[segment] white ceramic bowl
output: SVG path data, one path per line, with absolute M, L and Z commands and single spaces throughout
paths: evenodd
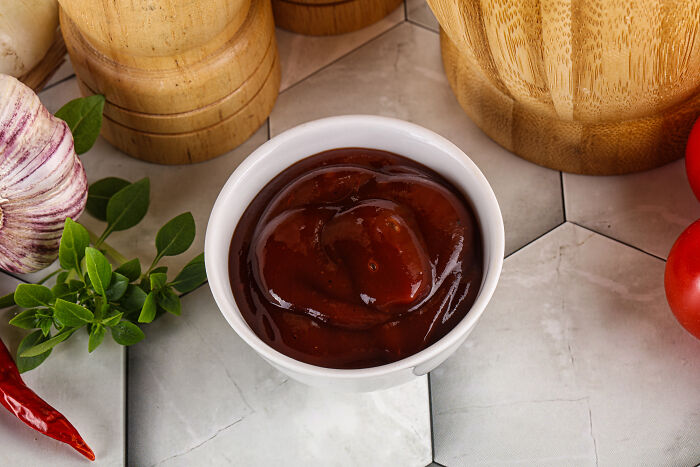
M 240 337 L 273 366 L 293 378 L 309 385 L 341 390 L 370 391 L 394 386 L 426 373 L 438 366 L 463 343 L 481 316 L 495 289 L 502 267 L 504 251 L 504 228 L 499 206 L 490 185 L 477 167 L 458 147 L 435 133 L 417 125 L 396 119 L 374 116 L 350 115 L 322 119 L 302 124 L 273 138 L 254 151 L 235 171 L 224 186 L 214 206 L 207 228 L 205 244 L 205 259 L 210 288 L 223 315 Z M 239 219 L 252 200 L 267 183 L 286 168 L 304 158 L 326 150 L 346 147 L 363 147 L 384 150 L 408 157 L 436 171 L 460 189 L 473 206 L 481 229 L 484 251 L 484 274 L 479 294 L 465 318 L 440 340 L 429 347 L 413 355 L 393 363 L 371 368 L 346 370 L 323 368 L 295 360 L 275 350 L 262 341 L 249 327 L 239 311 L 230 286 L 228 264 L 230 242 Z

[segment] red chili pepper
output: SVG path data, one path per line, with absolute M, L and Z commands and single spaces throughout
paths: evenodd
M 26 424 L 37 431 L 57 440 L 68 444 L 90 460 L 95 461 L 95 455 L 76 430 L 64 416 L 39 397 L 36 393 L 26 386 L 22 379 L 14 361 L 4 343 L 0 339 L 0 403 Z

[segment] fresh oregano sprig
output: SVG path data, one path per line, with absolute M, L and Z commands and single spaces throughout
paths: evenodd
M 183 213 L 168 221 L 158 232 L 155 239 L 156 255 L 148 269 L 143 271 L 138 258 L 128 260 L 104 242 L 113 232 L 125 230 L 135 226 L 144 218 L 149 206 L 149 180 L 145 178 L 134 183 L 111 177 L 93 183 L 89 188 L 87 210 L 93 216 L 107 223 L 104 232 L 99 236 L 90 233 L 85 227 L 69 218 L 66 219 L 59 249 L 60 269 L 48 276 L 57 278 L 52 288 L 42 284 L 19 284 L 14 293 L 0 298 L 0 307 L 16 305 L 25 309 L 11 319 L 10 324 L 33 331 L 22 340 L 18 349 L 16 362 L 21 372 L 35 368 L 48 358 L 53 348 L 84 327 L 89 334 L 88 351 L 92 352 L 101 344 L 108 330 L 116 343 L 127 346 L 137 343 L 145 337 L 140 326 L 151 322 L 163 313 L 180 314 L 181 306 L 179 294 L 193 290 L 206 281 L 203 253 L 194 258 L 169 282 L 167 275 L 167 267 L 157 267 L 162 257 L 180 255 L 190 247 L 195 237 L 195 222 L 190 212 Z M 114 268 L 108 257 L 116 263 Z

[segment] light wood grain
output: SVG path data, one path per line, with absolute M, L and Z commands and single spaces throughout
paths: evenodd
M 602 174 L 623 173 L 651 168 L 683 156 L 684 142 L 692 121 L 700 115 L 700 0 L 677 2 L 626 0 L 525 0 L 518 2 L 503 0 L 427 0 L 444 30 L 442 41 L 445 70 L 461 105 L 489 136 L 520 156 L 546 166 L 572 172 Z
M 499 144 L 523 158 L 543 166 L 567 172 L 594 175 L 622 174 L 650 169 L 682 157 L 688 135 L 693 122 L 700 114 L 700 94 L 649 117 L 611 122 L 591 123 L 546 116 L 504 93 L 490 81 L 475 67 L 442 31 L 441 42 L 444 65 L 448 80 L 460 104 L 466 112 L 482 130 Z
M 231 150 L 249 138 L 265 121 L 273 107 L 279 91 L 280 75 L 279 60 L 276 60 L 267 80 L 250 101 L 234 114 L 209 127 L 186 133 L 169 134 L 144 132 L 126 127 L 105 116 L 102 129 L 102 136 L 112 144 L 123 151 L 137 158 L 151 162 L 170 165 L 191 163 L 205 161 Z
M 153 55 L 130 55 L 128 60 L 124 59 L 124 52 L 135 38 L 112 37 L 117 52 L 103 53 L 104 47 L 96 47 L 66 10 L 61 9 L 60 18 L 66 43 L 83 94 L 104 94 L 106 99 L 102 134 L 109 141 L 130 155 L 154 162 L 170 164 L 190 163 L 205 160 L 232 149 L 255 131 L 269 115 L 279 89 L 279 65 L 270 0 L 247 0 L 234 2 L 246 14 L 237 31 L 230 32 L 230 24 L 223 26 L 229 37 L 225 43 L 217 45 L 221 35 L 212 34 L 208 36 L 212 42 L 184 51 L 178 47 L 176 55 L 157 55 L 174 52 L 170 44 L 165 44 L 162 50 L 156 48 Z M 192 5 L 199 4 L 201 9 L 208 10 L 211 6 L 205 2 L 189 2 L 182 12 L 173 11 L 154 28 L 158 35 L 171 28 L 171 33 L 179 37 L 180 16 L 206 17 L 207 12 L 193 13 Z M 154 0 L 150 3 L 164 9 L 174 9 L 179 2 L 172 0 Z M 211 25 L 186 23 L 189 28 L 208 29 Z M 135 21 L 129 9 L 120 22 Z M 65 3 L 88 3 L 93 0 L 61 0 Z M 143 43 L 152 40 L 139 31 Z M 204 37 L 195 33 L 182 32 L 185 36 Z M 128 8 L 119 0 L 122 10 Z
M 277 66 L 275 62 L 279 61 L 275 41 L 271 41 L 265 56 L 262 61 L 249 78 L 227 96 L 209 105 L 186 112 L 162 114 L 143 113 L 117 106 L 109 101 L 105 103 L 104 115 L 123 126 L 145 132 L 167 134 L 186 133 L 214 125 L 236 113 L 249 104 L 267 82 Z M 79 79 L 78 83 L 83 94 L 89 95 L 98 93 Z
M 168 69 L 197 62 L 205 58 L 226 44 L 238 31 L 248 15 L 251 0 L 209 0 L 205 1 L 179 0 L 152 0 L 148 1 L 118 0 L 58 0 L 61 7 L 89 43 L 103 55 L 127 66 L 154 69 Z
M 167 70 L 130 66 L 103 55 L 82 36 L 75 23 L 61 10 L 60 17 L 72 62 L 76 73 L 89 88 L 108 97 L 109 102 L 133 111 L 155 114 L 166 114 L 187 112 L 221 100 L 245 82 L 262 61 L 274 38 L 274 26 L 269 0 L 255 0 L 248 12 L 248 17 L 239 30 L 226 46 L 204 59 L 189 65 L 176 66 Z
M 403 0 L 272 0 L 276 25 L 280 27 L 297 33 L 309 35 L 330 35 L 341 34 L 354 31 L 379 21 L 400 5 Z

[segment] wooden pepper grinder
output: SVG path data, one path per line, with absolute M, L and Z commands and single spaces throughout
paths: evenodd
M 403 3 L 403 0 L 272 0 L 276 25 L 280 27 L 297 33 L 309 35 L 330 35 L 341 34 L 357 30 L 379 21 Z
M 700 0 L 668 2 L 661 0 L 579 0 L 569 3 L 546 0 L 516 2 L 509 0 L 427 0 L 442 27 L 441 42 L 444 66 L 449 81 L 462 107 L 482 130 L 505 148 L 530 161 L 559 170 L 587 174 L 618 174 L 649 169 L 682 157 L 691 125 L 700 113 Z
M 270 0 L 209 0 L 205 2 L 186 0 L 151 0 L 145 3 L 126 0 L 59 0 L 61 27 L 82 94 L 104 94 L 106 98 L 102 134 L 108 141 L 126 153 L 144 160 L 166 164 L 183 164 L 207 160 L 236 147 L 256 131 L 270 114 L 279 90 L 280 72 Z

